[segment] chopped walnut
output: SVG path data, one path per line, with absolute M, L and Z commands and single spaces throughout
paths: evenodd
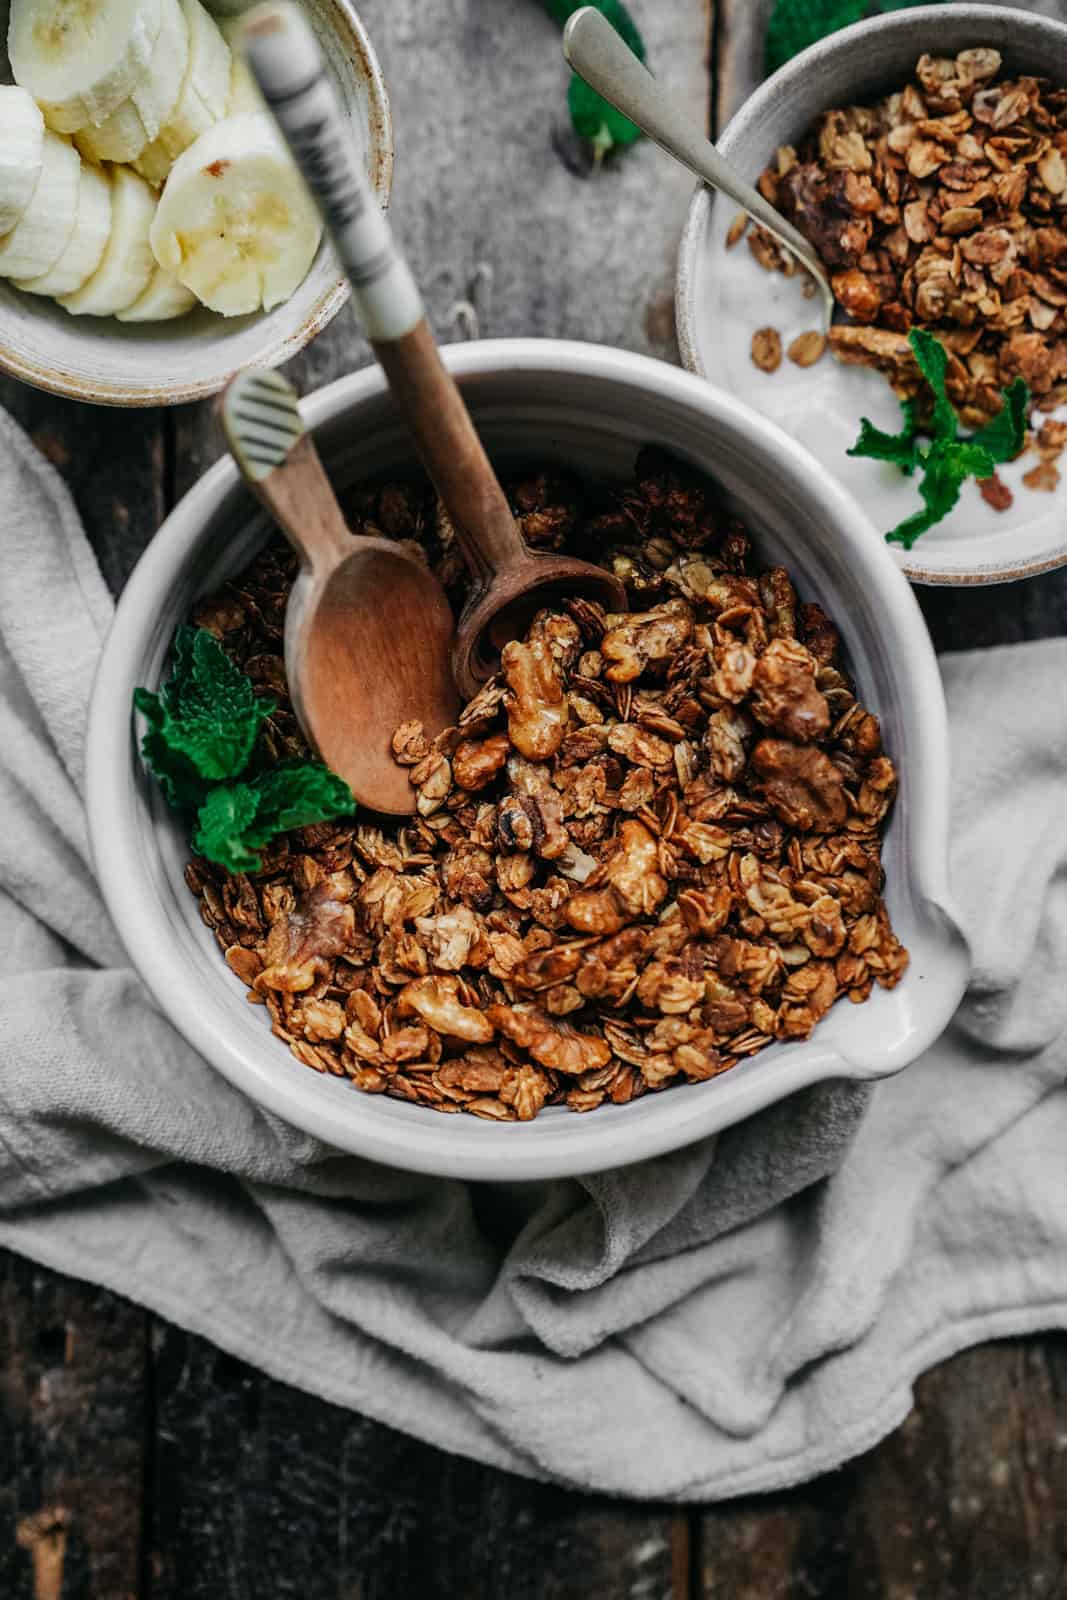
M 947 389 L 966 426 L 978 428 L 1001 409 L 1001 390 L 1017 376 L 1025 378 L 1035 402 L 1051 407 L 1067 399 L 1067 285 L 1057 280 L 1067 271 L 1067 232 L 1058 224 L 1067 199 L 1067 151 L 1061 91 L 1042 78 L 1003 78 L 1000 54 L 980 47 L 947 59 L 924 54 L 916 64 L 914 80 L 874 104 L 825 111 L 795 146 L 783 147 L 759 180 L 762 191 L 808 238 L 823 260 L 838 304 L 849 320 L 829 330 L 829 344 L 838 360 L 881 370 L 901 398 L 917 398 L 923 412 L 930 400 L 905 337 L 912 326 L 931 326 L 951 353 Z M 758 226 L 749 232 L 750 249 L 761 267 L 791 275 L 796 265 Z M 780 352 L 774 330 L 762 329 L 753 336 L 753 360 L 768 371 L 777 366 Z M 819 335 L 802 335 L 787 352 L 803 364 L 802 351 L 820 352 Z M 1032 488 L 1053 487 L 1053 473 L 1034 469 Z M 1004 505 L 1006 492 L 993 486 L 982 491 L 991 504 Z
M 751 349 L 751 357 L 754 364 L 762 371 L 772 373 L 777 370 L 781 363 L 782 353 L 781 335 L 772 327 L 766 327 L 756 331 L 752 336 Z
M 392 748 L 416 792 L 416 815 L 385 825 L 349 820 L 299 829 L 275 842 L 256 875 L 229 875 L 207 863 L 191 863 L 186 877 L 230 967 L 263 1010 L 272 1032 L 305 1068 L 417 1106 L 505 1123 L 527 1122 L 554 1106 L 582 1112 L 716 1076 L 774 1041 L 805 1037 L 839 996 L 856 1003 L 899 981 L 908 963 L 882 905 L 879 835 L 897 787 L 877 719 L 857 703 L 842 667 L 837 629 L 814 602 L 801 600 L 784 568 L 756 569 L 747 533 L 694 470 L 645 451 L 632 485 L 594 496 L 558 472 L 533 473 L 507 490 L 528 539 L 545 547 L 601 551 L 642 609 L 611 616 L 585 600 L 540 613 L 456 723 L 432 739 L 414 722 L 397 728 Z M 279 663 L 284 599 L 296 568 L 287 548 L 268 546 L 233 590 L 199 605 L 239 662 L 278 699 L 268 760 L 302 749 Z M 362 491 L 356 525 L 425 541 L 431 563 L 459 601 L 453 532 L 425 494 L 385 488 Z M 870 219 L 880 215 L 879 165 L 853 166 L 862 120 L 834 124 L 828 194 Z M 1058 248 L 1046 240 L 1042 282 L 1024 289 L 1059 314 Z M 1035 446 L 1050 471 L 1067 438 L 1067 429 L 1048 421 Z M 803 164 L 784 155 L 777 182 L 803 185 Z M 923 108 L 909 110 L 922 137 L 951 143 L 953 132 L 923 127 Z M 1019 365 L 1034 360 L 1031 344 L 1013 344 Z M 983 355 L 957 346 L 958 361 Z

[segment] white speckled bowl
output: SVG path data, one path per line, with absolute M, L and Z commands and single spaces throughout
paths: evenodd
M 88 732 L 88 804 L 92 848 L 101 886 L 119 934 L 161 1007 L 197 1049 L 249 1096 L 283 1118 L 340 1148 L 398 1167 L 470 1179 L 537 1179 L 604 1169 L 661 1153 L 712 1133 L 820 1079 L 871 1079 L 899 1071 L 939 1035 L 959 1001 L 967 969 L 967 953 L 950 913 L 946 865 L 948 814 L 947 728 L 940 678 L 928 635 L 910 588 L 859 508 L 798 446 L 739 403 L 675 368 L 641 357 L 588 345 L 524 339 L 474 343 L 444 350 L 493 458 L 504 465 L 552 459 L 602 479 L 626 479 L 642 443 L 662 445 L 717 476 L 755 532 L 761 555 L 789 566 L 804 597 L 817 597 L 841 626 L 861 696 L 881 716 L 887 747 L 900 766 L 900 794 L 886 839 L 887 902 L 913 963 L 899 987 L 860 1006 L 838 1004 L 807 1042 L 777 1045 L 705 1084 L 680 1087 L 584 1116 L 552 1108 L 528 1124 L 495 1124 L 366 1095 L 298 1064 L 225 965 L 182 878 L 189 846 L 137 757 L 130 711 L 133 686 L 158 684 L 173 633 L 194 599 L 248 562 L 265 529 L 229 458 L 217 463 L 174 510 L 140 561 L 121 598 L 95 683 Z M 339 484 L 412 466 L 412 451 L 379 369 L 368 369 L 309 396 L 303 411 Z
M 269 313 L 228 319 L 199 308 L 182 318 L 162 323 L 124 324 L 114 319 L 72 315 L 49 299 L 20 292 L 0 278 L 0 369 L 34 386 L 83 401 L 120 406 L 166 405 L 195 400 L 219 391 L 238 368 L 254 364 L 278 365 L 293 356 L 330 322 L 348 298 L 349 290 L 325 242 L 295 295 Z M 393 167 L 392 123 L 384 79 L 370 39 L 351 0 L 303 0 L 365 154 L 368 173 L 381 204 L 388 203 Z M 5 55 L 0 63 L 0 79 L 11 82 Z M 5 39 L 7 6 L 0 0 L 2 35 Z
M 723 239 L 737 206 L 701 185 L 694 193 L 679 253 L 676 287 L 676 321 L 684 365 L 763 410 L 806 446 L 864 506 L 880 529 L 889 528 L 920 505 L 915 486 L 889 465 L 846 457 L 862 413 L 887 430 L 900 428 L 900 410 L 884 377 L 867 369 L 842 367 L 828 358 L 804 371 L 785 361 L 773 376 L 757 372 L 749 358 L 750 336 L 759 324 L 776 325 L 786 342 L 803 328 L 814 326 L 813 303 L 801 299 L 801 279 L 763 273 L 742 247 L 726 253 Z M 954 3 L 887 13 L 832 34 L 802 53 L 759 86 L 730 121 L 717 147 L 744 178 L 755 181 L 781 144 L 795 143 L 825 109 L 871 100 L 908 81 L 922 52 L 949 55 L 984 44 L 1000 50 L 1006 73 L 1033 73 L 1067 84 L 1067 21 L 1006 6 Z M 898 548 L 894 559 L 914 582 L 967 585 L 1015 580 L 1067 563 L 1067 482 L 1053 495 L 1028 491 L 1019 481 L 1035 460 L 1032 455 L 999 470 L 1016 495 L 1010 512 L 997 514 L 968 483 L 959 506 L 906 553 Z

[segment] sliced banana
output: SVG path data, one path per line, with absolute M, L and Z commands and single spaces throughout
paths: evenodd
M 268 113 L 253 113 L 225 119 L 200 136 L 176 161 L 162 193 L 151 232 L 151 246 L 159 263 L 170 270 L 211 309 L 229 316 L 270 309 L 288 298 L 305 277 L 322 236 L 318 213 Z
M 171 273 L 158 265 L 147 287 L 136 301 L 126 309 L 117 313 L 118 320 L 126 322 L 171 320 L 184 315 L 197 305 L 196 296 Z
M 75 226 L 68 244 L 52 268 L 38 277 L 18 280 L 15 286 L 27 292 L 57 296 L 66 295 L 81 288 L 96 270 L 101 260 L 109 238 L 111 222 L 111 188 L 107 175 L 98 167 L 83 161 L 80 169 Z
M 154 140 L 176 107 L 188 61 L 189 31 L 179 0 L 163 0 L 162 25 L 146 72 L 129 97 L 98 126 L 82 128 L 74 140 L 83 155 L 94 161 L 131 162 Z
M 227 117 L 266 110 L 266 106 L 254 79 L 237 46 L 237 35 L 243 25 L 243 16 L 215 17 L 220 30 L 232 52 L 232 64 L 229 97 L 226 110 Z
M 5 235 L 14 228 L 29 204 L 41 171 L 44 131 L 43 117 L 31 95 L 21 87 L 0 85 L 0 236 Z
M 98 267 L 80 289 L 58 300 L 70 313 L 100 316 L 113 315 L 130 307 L 144 292 L 156 268 L 149 242 L 149 233 L 156 206 L 156 197 L 150 186 L 127 167 L 115 166 L 111 174 L 111 227 L 108 241 Z
M 158 186 L 164 183 L 175 160 L 199 135 L 225 116 L 231 83 L 231 52 L 216 23 L 197 0 L 181 0 L 188 36 L 188 55 L 184 78 L 173 110 L 155 138 L 138 156 L 134 164 L 143 177 Z
M 163 0 L 11 0 L 8 45 L 14 78 L 38 101 L 48 125 L 56 131 L 72 133 L 90 124 L 99 124 L 130 96 L 147 71 L 162 24 Z
M 18 279 L 33 278 L 50 271 L 64 251 L 74 231 L 78 204 L 80 157 L 69 141 L 46 129 L 43 134 L 41 170 L 29 202 L 17 224 L 0 242 L 0 275 Z

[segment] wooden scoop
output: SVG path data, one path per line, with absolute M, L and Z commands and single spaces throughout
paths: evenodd
M 531 552 L 522 538 L 457 387 L 443 366 L 411 273 L 397 251 L 364 172 L 360 153 L 339 105 L 310 25 L 288 0 L 272 0 L 245 15 L 240 41 L 250 68 L 323 215 L 375 351 L 412 434 L 421 459 L 449 515 L 472 580 L 471 592 L 457 624 L 452 656 L 455 679 L 462 695 L 470 696 L 494 669 L 494 651 L 523 628 L 534 611 L 556 594 L 579 595 L 599 601 L 610 611 L 626 610 L 625 589 L 613 575 L 587 562 Z M 409 636 L 422 626 L 417 614 L 405 619 Z
M 247 482 L 301 557 L 301 569 L 288 601 L 285 631 L 286 673 L 296 714 L 309 740 L 329 766 L 347 781 L 358 803 L 375 811 L 400 816 L 415 811 L 416 792 L 390 752 L 392 735 L 401 722 L 418 717 L 430 737 L 455 721 L 459 704 L 449 662 L 454 618 L 442 586 L 418 556 L 389 539 L 351 534 L 310 436 L 304 430 L 294 388 L 275 371 L 251 368 L 236 375 L 222 396 L 220 415 L 231 451 Z

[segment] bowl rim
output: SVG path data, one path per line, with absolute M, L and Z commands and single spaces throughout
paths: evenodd
M 988 22 L 1000 29 L 1017 22 L 1032 32 L 1067 36 L 1067 21 L 1017 7 L 974 3 L 958 3 L 951 6 L 928 4 L 882 14 L 847 26 L 814 43 L 761 82 L 739 106 L 716 141 L 720 153 L 729 158 L 737 141 L 743 140 L 758 123 L 767 101 L 802 78 L 818 83 L 820 69 L 828 58 L 845 48 L 880 33 L 908 33 L 929 24 L 944 28 L 946 24 Z M 703 247 L 713 195 L 708 186 L 699 180 L 691 197 L 677 254 L 674 301 L 676 330 L 681 360 L 686 369 L 714 385 L 701 353 L 695 311 L 697 264 Z M 945 587 L 974 587 L 1037 576 L 1067 564 L 1067 539 L 1061 553 L 1018 564 L 991 564 L 960 572 L 926 568 L 912 554 L 900 561 L 899 569 L 912 582 Z
M 276 1072 L 266 1051 L 250 1051 L 211 1025 L 194 975 L 184 972 L 169 919 L 140 888 L 134 845 L 141 826 L 131 719 L 124 711 L 154 624 L 158 595 L 170 592 L 202 536 L 203 524 L 239 487 L 237 468 L 227 456 L 213 465 L 170 514 L 136 566 L 120 598 L 93 684 L 86 737 L 86 790 L 90 846 L 98 882 L 119 937 L 157 1004 L 194 1048 L 251 1100 L 332 1147 L 403 1169 L 467 1180 L 540 1180 L 624 1166 L 688 1144 L 818 1081 L 830 1078 L 868 1079 L 901 1069 L 938 1037 L 958 1004 L 966 972 L 950 964 L 945 982 L 922 986 L 922 1017 L 889 1064 L 853 1061 L 833 1046 L 806 1041 L 772 1072 L 734 1079 L 728 1106 L 720 1093 L 649 1097 L 644 1115 L 626 1121 L 568 1118 L 509 1127 L 503 1145 L 476 1119 L 410 1116 L 389 1127 L 350 1117 L 339 1123 L 335 1103 L 306 1072 Z M 825 514 L 852 533 L 850 552 L 868 582 L 878 582 L 880 607 L 893 637 L 909 644 L 897 669 L 906 687 L 914 734 L 907 869 L 917 902 L 941 911 L 955 949 L 959 942 L 948 886 L 947 712 L 936 658 L 914 595 L 857 502 L 814 462 L 802 447 L 743 403 L 678 368 L 648 357 L 577 342 L 519 338 L 449 346 L 441 354 L 458 381 L 566 373 L 622 383 L 648 398 L 682 403 L 705 418 L 752 434 L 799 478 L 811 483 Z M 315 392 L 302 403 L 305 419 L 313 429 L 386 394 L 386 380 L 372 366 Z
M 37 389 L 68 399 L 118 408 L 136 408 L 187 403 L 212 396 L 225 386 L 226 376 L 171 384 L 146 379 L 144 384 L 78 378 L 40 364 L 12 349 L 0 339 L 0 371 Z M 330 0 L 336 16 L 338 34 L 345 53 L 358 65 L 367 90 L 370 137 L 370 182 L 384 210 L 390 201 L 395 157 L 392 113 L 385 78 L 369 34 L 353 0 Z M 351 296 L 347 276 L 338 271 L 299 326 L 279 335 L 247 364 L 277 366 L 294 357 L 331 322 Z

